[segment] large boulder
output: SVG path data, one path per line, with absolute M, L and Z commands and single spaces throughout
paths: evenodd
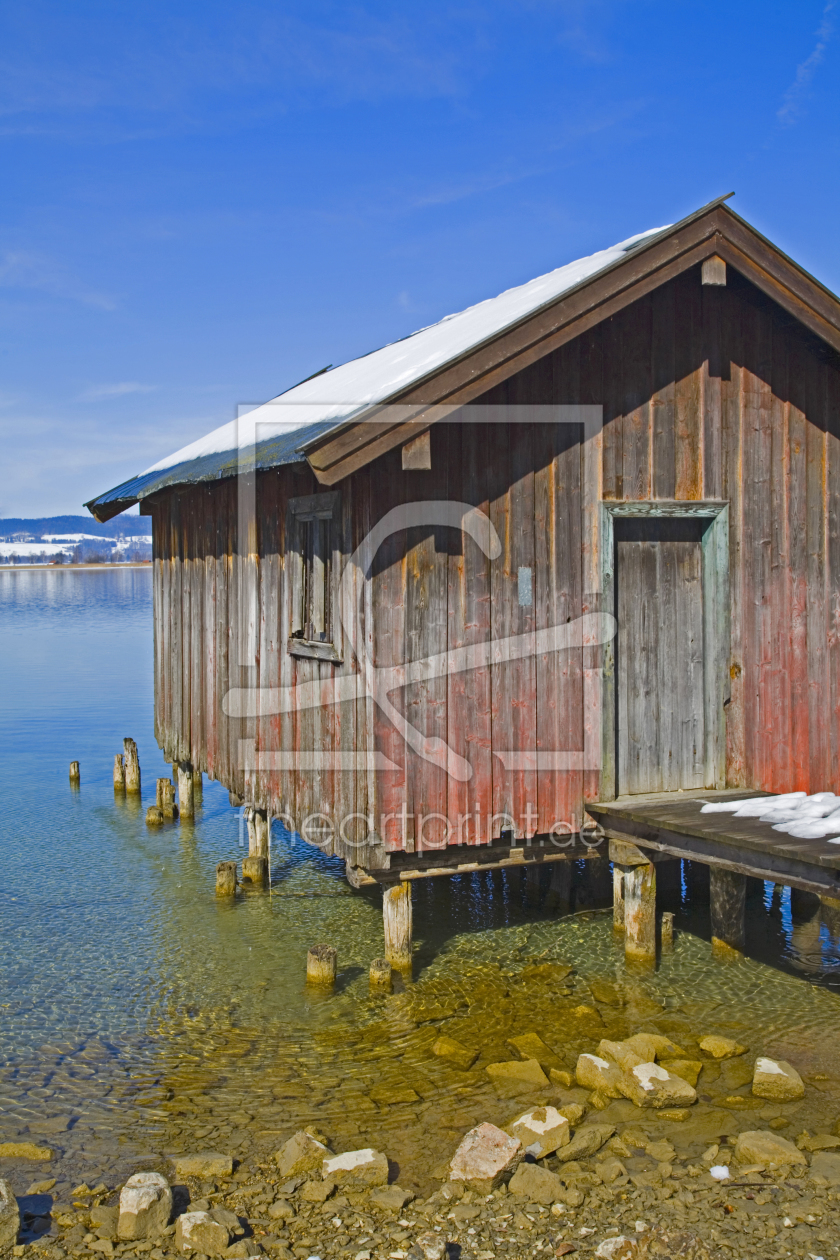
M 637 1065 L 623 1075 L 621 1092 L 637 1106 L 654 1108 L 675 1107 L 690 1105 L 695 1102 L 697 1096 L 693 1087 L 680 1077 L 670 1073 L 661 1066 L 651 1062 Z
M 371 1148 L 365 1148 L 326 1158 L 322 1161 L 322 1176 L 325 1181 L 331 1180 L 345 1190 L 361 1190 L 387 1184 L 389 1172 L 387 1156 Z
M 803 1097 L 805 1093 L 805 1086 L 797 1071 L 786 1061 L 777 1061 L 760 1056 L 756 1061 L 752 1083 L 752 1093 L 757 1096 L 775 1101 L 792 1101 Z
M 449 1180 L 466 1182 L 470 1187 L 484 1194 L 489 1193 L 510 1176 L 522 1160 L 524 1153 L 521 1141 L 489 1123 L 485 1122 L 469 1131 L 460 1144 L 450 1164 Z
M 622 1083 L 623 1073 L 618 1064 L 592 1054 L 584 1053 L 579 1056 L 576 1067 L 576 1078 L 579 1085 L 610 1098 L 618 1098 L 623 1094 Z
M 538 1061 L 534 1058 L 521 1061 L 507 1061 L 488 1064 L 486 1071 L 495 1084 L 521 1090 L 548 1087 L 549 1081 Z
M 209 1256 L 220 1256 L 226 1251 L 230 1243 L 230 1234 L 228 1229 L 208 1211 L 194 1211 L 180 1215 L 176 1221 L 175 1246 L 178 1251 L 185 1252 L 193 1251 L 199 1254 Z
M 738 1136 L 733 1153 L 735 1161 L 743 1166 L 758 1165 L 765 1167 L 790 1167 L 807 1163 L 807 1157 L 794 1144 L 772 1132 L 767 1130 L 743 1132 Z
M 180 1177 L 194 1177 L 198 1179 L 209 1179 L 230 1176 L 233 1170 L 233 1159 L 231 1155 L 218 1152 L 207 1151 L 177 1157 L 175 1161 L 176 1174 Z
M 280 1176 L 286 1179 L 320 1170 L 324 1159 L 330 1157 L 333 1153 L 327 1146 L 314 1138 L 308 1133 L 302 1130 L 294 1134 L 276 1154 L 275 1158 L 277 1163 Z
M 547 1204 L 562 1201 L 564 1193 L 564 1186 L 559 1176 L 533 1163 L 521 1163 L 510 1180 L 509 1187 L 511 1193 L 524 1196 L 533 1202 Z
M 20 1226 L 20 1215 L 17 1201 L 11 1186 L 6 1180 L 0 1179 L 0 1252 L 5 1252 L 15 1246 Z
M 172 1192 L 166 1178 L 156 1172 L 143 1172 L 131 1176 L 121 1190 L 117 1233 L 121 1240 L 141 1240 L 158 1238 L 169 1223 L 173 1206 Z
M 517 1118 L 508 1127 L 510 1134 L 519 1139 L 527 1153 L 538 1159 L 542 1159 L 570 1141 L 570 1122 L 553 1107 L 549 1106 L 530 1110 Z

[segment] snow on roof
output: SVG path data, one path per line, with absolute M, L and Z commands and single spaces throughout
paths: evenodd
M 582 258 L 443 319 L 406 337 L 306 381 L 157 462 L 138 477 L 91 501 L 87 507 L 133 502 L 166 486 L 236 475 L 239 452 L 256 447 L 256 467 L 269 467 L 301 460 L 300 447 L 372 405 L 387 401 L 418 381 L 542 308 L 573 288 L 622 259 L 631 249 L 668 228 L 662 227 L 643 232 L 588 257 Z

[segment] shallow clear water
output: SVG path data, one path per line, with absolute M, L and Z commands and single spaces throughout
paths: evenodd
M 608 864 L 577 869 L 574 914 L 557 915 L 545 882 L 532 898 L 518 873 L 464 876 L 415 884 L 416 973 L 390 997 L 370 996 L 366 969 L 382 948 L 378 891 L 352 892 L 341 865 L 274 830 L 271 893 L 248 893 L 227 904 L 214 898 L 215 864 L 242 855 L 239 818 L 222 787 L 207 781 L 196 819 L 151 831 L 143 820 L 158 777 L 169 772 L 153 739 L 151 572 L 146 570 L 0 572 L 0 829 L 4 875 L 0 889 L 0 1141 L 22 1137 L 56 1148 L 59 1179 L 114 1178 L 149 1159 L 197 1146 L 245 1152 L 276 1145 L 300 1124 L 317 1125 L 338 1146 L 377 1144 L 402 1166 L 402 1183 L 420 1185 L 471 1124 L 486 1118 L 502 1121 L 510 1107 L 490 1086 L 484 1064 L 510 1056 L 504 1040 L 517 1032 L 538 1031 L 568 1066 L 602 1037 L 657 1026 L 679 1040 L 711 1031 L 731 1033 L 756 1051 L 790 1059 L 809 1080 L 801 1120 L 817 1128 L 840 1111 L 840 1072 L 834 1051 L 840 1024 L 838 925 L 835 912 L 754 883 L 747 908 L 751 958 L 726 968 L 711 961 L 702 873 L 686 867 L 661 885 L 662 906 L 677 911 L 677 943 L 651 978 L 626 977 L 606 906 L 611 890 Z M 341 969 L 335 993 L 325 998 L 305 992 L 305 949 L 321 940 L 337 946 Z M 137 739 L 143 775 L 143 802 L 114 796 L 110 774 L 124 735 Z M 470 1071 L 458 1070 L 429 1052 L 441 1030 L 483 1053 Z M 573 964 L 571 981 L 521 974 L 534 959 Z M 592 994 L 590 981 L 619 980 L 626 1004 L 615 1009 Z M 70 788 L 67 765 L 81 761 L 81 788 Z M 708 1098 L 724 1097 L 709 1072 Z M 596 1008 L 598 1017 L 573 1013 L 581 1004 Z

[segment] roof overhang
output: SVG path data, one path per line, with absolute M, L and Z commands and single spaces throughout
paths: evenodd
M 716 200 L 674 226 L 646 240 L 637 249 L 520 321 L 384 402 L 300 447 L 320 483 L 331 486 L 446 416 L 705 259 L 717 255 L 833 349 L 840 352 L 840 299 L 725 205 L 726 197 Z M 387 407 L 400 403 L 398 419 L 388 420 Z

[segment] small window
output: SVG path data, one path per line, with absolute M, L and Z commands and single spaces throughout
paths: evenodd
M 339 495 L 335 492 L 290 499 L 289 505 L 287 563 L 290 583 L 290 608 L 291 616 L 289 652 L 296 656 L 340 662 L 341 658 L 336 646 L 335 585 L 337 578 L 334 562 Z

